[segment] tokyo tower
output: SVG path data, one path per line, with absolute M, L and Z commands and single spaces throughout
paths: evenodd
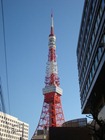
M 58 75 L 58 71 L 56 55 L 56 38 L 54 34 L 54 27 L 53 20 L 53 16 L 51 13 L 51 27 L 50 32 L 48 45 L 49 49 L 48 58 L 46 69 L 45 86 L 43 89 L 44 100 L 41 114 L 39 122 L 35 132 L 32 138 L 32 140 L 45 139 L 43 136 L 46 132 L 46 136 L 49 129 L 49 127 L 60 127 L 64 121 L 64 116 L 62 108 L 61 99 L 62 93 L 62 89 L 60 87 L 60 83 Z

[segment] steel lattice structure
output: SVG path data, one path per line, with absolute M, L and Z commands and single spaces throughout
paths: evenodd
M 44 98 L 43 106 L 39 122 L 35 132 L 32 139 L 34 139 L 34 136 L 37 135 L 38 130 L 44 130 L 46 128 L 48 131 L 49 127 L 57 127 L 62 125 L 63 122 L 64 124 L 64 116 L 62 108 L 61 100 L 62 90 L 60 87 L 60 83 L 58 74 L 58 70 L 56 56 L 56 38 L 54 34 L 53 16 L 51 13 L 51 29 L 49 37 L 49 41 L 48 45 L 49 47 L 48 60 L 46 68 L 45 86 L 45 88 L 43 88 L 43 92 Z

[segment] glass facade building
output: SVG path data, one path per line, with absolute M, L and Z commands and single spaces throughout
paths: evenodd
M 100 112 L 103 107 L 105 107 L 105 0 L 85 0 L 84 5 L 82 17 L 80 30 L 77 47 L 77 55 L 78 75 L 79 79 L 80 95 L 81 105 L 82 113 L 85 114 L 91 113 L 91 109 L 93 109 L 99 112 Z

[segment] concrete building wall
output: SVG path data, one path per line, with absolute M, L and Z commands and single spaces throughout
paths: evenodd
M 29 126 L 27 123 L 21 121 L 17 118 L 10 115 L 6 114 L 2 112 L 0 112 L 0 140 L 20 140 L 20 137 L 22 137 L 26 140 L 28 140 L 28 136 Z

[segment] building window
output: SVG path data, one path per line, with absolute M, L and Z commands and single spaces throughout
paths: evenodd
M 105 46 L 105 33 L 103 36 L 103 42 Z
M 90 51 L 90 55 L 92 51 L 92 46 L 90 42 L 90 48 L 89 46 L 90 50 L 89 48 Z
M 90 76 L 89 77 L 91 83 L 92 80 L 92 72 L 90 72 Z
M 105 0 L 102 0 L 102 5 L 101 3 L 102 7 L 103 9 L 104 7 Z
M 102 7 L 101 5 L 99 13 L 100 17 L 102 16 Z
M 92 46 L 94 42 L 94 37 L 95 39 L 94 34 L 93 32 L 92 39 Z
M 96 55 L 95 60 L 95 70 L 97 68 L 98 62 L 98 57 Z
M 93 76 L 95 72 L 95 67 L 93 63 L 92 70 Z

